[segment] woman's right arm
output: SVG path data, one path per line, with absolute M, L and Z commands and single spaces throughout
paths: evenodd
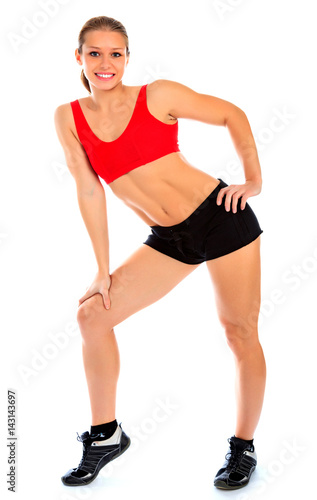
M 109 272 L 109 243 L 106 199 L 104 189 L 98 176 L 92 168 L 83 147 L 71 130 L 69 104 L 64 104 L 56 108 L 54 116 L 55 126 L 58 138 L 63 148 L 67 166 L 76 183 L 78 203 L 83 220 L 90 237 L 97 262 L 98 270 L 93 282 L 87 290 L 85 294 L 79 299 L 79 305 L 85 300 L 96 293 L 100 293 L 103 298 L 104 304 L 107 309 L 110 307 L 109 290 L 111 283 L 111 278 Z

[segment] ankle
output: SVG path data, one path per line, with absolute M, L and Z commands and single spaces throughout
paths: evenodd
M 112 421 L 96 425 L 91 425 L 90 435 L 94 435 L 102 433 L 104 438 L 106 439 L 112 436 L 116 430 L 118 425 L 116 418 Z
M 239 436 L 234 435 L 233 438 L 235 440 L 239 442 L 243 442 L 247 443 L 251 445 L 253 445 L 254 438 L 250 439 L 245 439 L 243 436 L 243 439 L 239 433 Z

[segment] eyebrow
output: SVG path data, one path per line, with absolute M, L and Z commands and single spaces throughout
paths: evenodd
M 116 50 L 120 49 L 124 50 L 126 48 L 122 47 L 118 47 L 116 48 L 112 48 L 112 50 Z M 86 48 L 93 48 L 100 49 L 100 47 L 93 46 L 89 46 Z

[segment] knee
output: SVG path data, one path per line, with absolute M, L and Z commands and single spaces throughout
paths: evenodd
M 250 354 L 253 350 L 255 346 L 259 343 L 258 336 L 258 331 L 257 327 L 252 326 L 239 323 L 227 322 L 223 324 L 225 331 L 226 339 L 229 347 L 237 357 L 243 357 L 247 354 Z
M 100 322 L 104 325 L 106 319 L 105 316 L 105 311 L 102 296 L 98 293 L 83 302 L 78 308 L 77 313 L 77 320 L 83 337 L 85 337 L 88 331 L 91 338 L 92 333 L 98 330 L 98 326 L 100 326 Z

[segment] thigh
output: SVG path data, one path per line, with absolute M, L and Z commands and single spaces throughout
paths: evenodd
M 96 294 L 85 301 L 79 306 L 78 310 L 83 309 L 87 311 L 87 308 L 93 311 L 93 317 L 106 322 L 108 326 L 114 327 L 136 312 L 146 307 L 160 299 L 176 286 L 180 282 L 200 265 L 186 264 L 168 256 L 148 246 L 143 244 L 118 267 L 111 275 L 111 285 L 109 291 L 111 306 L 109 310 L 104 309 L 102 298 L 100 294 Z
M 228 325 L 247 326 L 253 328 L 257 326 L 261 296 L 261 279 L 260 256 L 260 236 L 254 240 L 254 241 L 243 247 L 226 255 L 206 262 L 210 276 L 214 286 L 216 305 L 220 321 L 224 326 Z

